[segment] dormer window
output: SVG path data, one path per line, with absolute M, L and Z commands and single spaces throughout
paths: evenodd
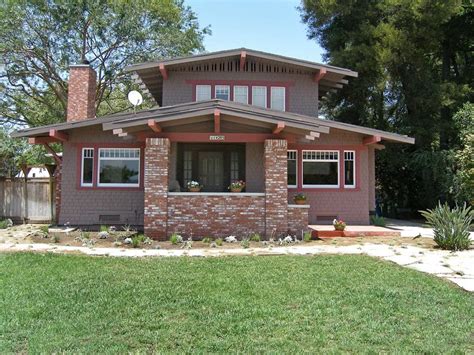
M 210 100 L 211 98 L 211 85 L 196 85 L 196 101 L 203 101 Z
M 230 86 L 226 85 L 216 85 L 215 88 L 215 98 L 218 99 L 226 100 L 230 100 Z
M 271 104 L 270 108 L 274 110 L 286 111 L 285 110 L 285 87 L 271 87 L 271 100 L 270 104 Z
M 252 105 L 265 108 L 267 107 L 267 87 L 265 86 L 252 86 Z

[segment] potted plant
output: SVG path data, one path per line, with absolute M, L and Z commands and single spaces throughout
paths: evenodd
M 198 181 L 190 181 L 187 183 L 187 187 L 189 191 L 190 192 L 200 192 L 200 191 L 202 187 Z
M 346 223 L 341 219 L 334 219 L 333 221 L 333 225 L 335 229 L 335 230 L 340 231 L 344 231 L 346 227 Z
M 245 185 L 245 182 L 241 180 L 235 180 L 230 184 L 229 189 L 232 192 L 240 192 L 244 189 Z
M 307 199 L 306 195 L 302 193 L 299 193 L 295 195 L 293 199 L 296 204 L 301 205 L 306 204 Z

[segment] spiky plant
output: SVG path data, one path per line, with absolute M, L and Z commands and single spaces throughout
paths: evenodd
M 456 251 L 468 249 L 471 243 L 469 235 L 470 226 L 473 220 L 473 210 L 465 204 L 461 207 L 457 206 L 451 209 L 448 205 L 439 203 L 437 207 L 432 210 L 419 211 L 426 220 L 428 225 L 433 228 L 434 234 L 434 240 L 440 248 Z

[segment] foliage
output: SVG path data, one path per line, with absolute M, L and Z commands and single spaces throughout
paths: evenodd
M 0 229 L 7 229 L 8 227 L 8 222 L 5 218 L 4 220 L 0 220 Z
M 304 232 L 303 236 L 303 240 L 306 242 L 310 242 L 312 239 L 312 235 L 310 231 L 305 231 L 307 232 Z
M 241 246 L 245 249 L 250 247 L 250 240 L 248 238 L 244 238 L 243 240 L 242 238 L 240 245 L 241 243 Z
M 57 234 L 53 234 L 51 237 L 51 241 L 54 243 L 59 243 L 60 241 L 60 236 Z
M 200 189 L 204 186 L 202 185 L 197 181 L 188 181 L 187 184 L 187 188 L 190 189 L 195 189 L 199 188 Z
M 306 201 L 307 198 L 305 194 L 303 193 L 298 193 L 294 196 L 294 200 L 297 201 L 297 200 Z
M 251 241 L 255 242 L 259 242 L 261 241 L 261 237 L 260 234 L 256 233 L 254 233 L 250 238 Z
M 202 242 L 206 244 L 210 244 L 212 240 L 212 238 L 210 237 L 204 237 L 202 240 Z
M 182 243 L 183 241 L 183 240 L 182 236 L 176 233 L 173 233 L 170 237 L 170 242 L 174 245 L 179 244 L 177 243 Z
M 39 228 L 41 232 L 45 233 L 43 234 L 48 234 L 49 232 L 49 226 L 47 225 L 41 225 Z
M 339 230 L 343 231 L 346 227 L 347 226 L 345 222 L 341 219 L 340 220 L 334 219 L 332 223 L 335 229 L 335 230 Z
M 101 1 L 0 1 L 0 52 L 3 66 L 0 75 L 0 120 L 33 126 L 64 121 L 67 104 L 67 79 L 68 66 L 88 60 L 98 73 L 97 106 L 99 115 L 130 108 L 125 97 L 132 84 L 124 75 L 124 67 L 130 64 L 165 57 L 173 57 L 203 50 L 202 41 L 209 28 L 200 29 L 195 13 L 180 0 L 156 0 L 146 1 L 107 0 Z
M 102 232 L 108 232 L 108 227 L 105 225 L 100 225 L 100 227 L 99 231 Z
M 228 190 L 239 189 L 243 189 L 245 187 L 246 183 L 242 180 L 236 180 L 232 181 L 228 188 L 230 189 Z
M 428 225 L 432 227 L 434 232 L 434 241 L 443 249 L 447 249 L 456 251 L 468 249 L 471 243 L 469 233 L 469 229 L 474 217 L 473 210 L 465 205 L 462 207 L 457 206 L 451 209 L 447 204 L 438 204 L 438 206 L 432 210 L 420 211 L 422 216 L 426 218 Z
M 384 218 L 385 217 L 374 215 L 370 217 L 370 221 L 372 225 L 383 227 L 387 226 L 386 225 L 386 222 Z
M 217 238 L 215 241 L 216 245 L 218 246 L 222 246 L 223 244 L 223 239 L 221 238 Z
M 392 216 L 404 209 L 414 211 L 435 206 L 439 200 L 454 203 L 458 198 L 455 178 L 458 168 L 453 152 L 457 149 L 462 135 L 453 118 L 455 112 L 466 102 L 474 101 L 474 54 L 472 50 L 474 34 L 474 5 L 469 2 L 454 0 L 435 2 L 424 0 L 385 0 L 377 1 L 363 0 L 351 2 L 304 0 L 300 8 L 303 20 L 307 24 L 309 37 L 317 40 L 326 51 L 324 59 L 334 65 L 353 69 L 359 73 L 358 78 L 350 79 L 350 83 L 337 93 L 329 93 L 322 103 L 322 112 L 327 118 L 410 135 L 416 138 L 415 146 L 397 144 L 393 145 L 387 144 L 387 149 L 377 153 L 377 168 L 376 173 L 379 196 L 386 210 Z

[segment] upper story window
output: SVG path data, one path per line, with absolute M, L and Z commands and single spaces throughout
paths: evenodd
M 211 85 L 196 85 L 196 101 L 201 101 L 210 100 L 211 98 Z
M 339 151 L 315 150 L 303 150 L 302 153 L 303 177 L 303 187 L 332 188 L 339 188 Z
M 288 187 L 297 187 L 297 160 L 298 154 L 297 150 L 288 150 L 287 153 L 287 183 Z
M 94 153 L 94 149 L 92 148 L 83 148 L 82 151 L 81 177 L 81 186 L 85 186 L 90 187 L 93 185 L 93 173 Z
M 265 108 L 267 107 L 267 87 L 265 86 L 252 86 L 252 105 Z
M 285 87 L 271 87 L 271 101 L 270 105 L 271 109 L 283 111 L 285 111 Z
M 103 187 L 139 187 L 140 177 L 140 148 L 99 148 L 98 175 L 98 186 Z
M 235 87 L 234 85 L 234 93 L 233 97 L 235 102 L 246 104 L 248 104 L 248 86 L 240 86 L 236 85 Z
M 226 85 L 216 85 L 215 88 L 215 98 L 218 99 L 226 100 L 230 100 L 230 86 Z
M 355 151 L 344 151 L 344 187 L 347 188 L 355 188 Z

